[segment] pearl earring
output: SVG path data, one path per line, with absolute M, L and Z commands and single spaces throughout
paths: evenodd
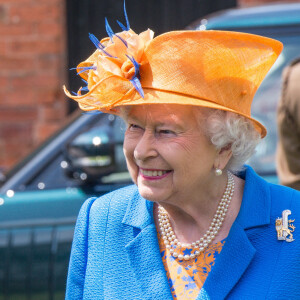
M 222 171 L 220 168 L 216 168 L 215 171 L 215 175 L 217 176 L 221 176 L 223 172 Z

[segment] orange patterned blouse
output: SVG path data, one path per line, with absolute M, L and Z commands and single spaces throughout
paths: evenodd
M 225 242 L 225 240 L 208 246 L 209 247 L 196 258 L 188 261 L 175 259 L 166 248 L 161 235 L 158 233 L 159 246 L 163 263 L 165 268 L 173 299 L 196 299 L 217 257 L 220 253 Z M 187 249 L 177 253 L 185 255 L 193 253 L 193 249 Z

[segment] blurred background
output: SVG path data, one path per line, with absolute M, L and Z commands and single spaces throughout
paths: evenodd
M 0 0 L 0 300 L 63 299 L 74 227 L 80 207 L 85 200 L 94 195 L 98 196 L 131 183 L 122 149 L 124 126 L 121 119 L 107 114 L 83 114 L 77 110 L 77 103 L 66 98 L 61 88 L 65 84 L 71 91 L 77 91 L 82 84 L 73 68 L 92 53 L 95 48 L 87 35 L 92 32 L 99 40 L 107 35 L 105 28 L 105 16 L 114 31 L 119 31 L 116 20 L 124 23 L 123 0 Z M 208 29 L 241 31 L 268 36 L 284 42 L 284 50 L 272 68 L 255 96 L 252 107 L 252 114 L 268 128 L 268 135 L 260 144 L 255 155 L 248 163 L 267 180 L 278 183 L 275 161 L 275 153 L 277 142 L 276 112 L 281 89 L 281 75 L 284 67 L 300 55 L 300 1 L 240 0 L 127 0 L 126 5 L 131 27 L 137 34 L 151 27 L 156 36 L 166 31 L 183 29 L 204 30 Z
M 62 85 L 66 83 L 71 90 L 77 90 L 79 85 L 74 71 L 68 71 L 89 55 L 95 48 L 88 38 L 89 31 L 99 38 L 106 36 L 104 18 L 107 17 L 113 29 L 117 29 L 115 20 L 123 21 L 123 0 L 106 1 L 98 0 L 0 0 L 0 169 L 6 171 L 60 127 L 77 106 L 73 101 L 67 100 L 62 91 Z M 234 7 L 245 7 L 259 5 L 277 1 L 263 0 L 218 0 L 214 1 L 206 0 L 150 0 L 146 1 L 134 0 L 127 0 L 127 9 L 132 28 L 138 33 L 150 27 L 157 35 L 163 32 L 171 30 L 183 29 L 192 22 L 210 13 L 223 9 Z

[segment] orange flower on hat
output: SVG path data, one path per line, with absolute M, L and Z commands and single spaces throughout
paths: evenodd
M 143 88 L 141 87 L 139 71 L 140 66 L 147 63 L 144 51 L 154 36 L 154 32 L 149 29 L 139 34 L 130 29 L 129 23 L 125 12 L 127 27 L 118 22 L 124 31 L 114 34 L 106 19 L 106 29 L 109 36 L 99 41 L 94 35 L 90 34 L 90 38 L 97 49 L 88 59 L 77 66 L 77 72 L 83 79 L 87 86 L 79 89 L 77 95 L 71 95 L 64 85 L 64 90 L 67 95 L 78 102 L 81 109 L 88 111 L 92 110 L 109 109 L 114 106 L 117 102 L 123 101 L 135 91 L 137 91 L 144 98 Z M 88 93 L 82 94 L 83 91 Z
M 136 34 L 131 28 L 129 31 L 124 31 L 115 35 L 111 38 L 107 38 L 101 41 L 102 44 L 105 45 L 105 51 L 109 53 L 112 57 L 108 56 L 103 53 L 99 53 L 98 60 L 98 64 L 106 71 L 116 75 L 127 79 L 131 79 L 135 73 L 135 67 L 132 58 L 140 65 L 144 63 L 143 58 L 144 49 L 147 45 L 153 38 L 154 33 L 149 29 L 145 31 L 140 34 Z

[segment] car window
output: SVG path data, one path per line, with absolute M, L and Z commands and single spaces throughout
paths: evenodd
M 22 191 L 29 190 L 36 190 L 53 189 L 79 186 L 83 184 L 86 178 L 85 172 L 74 172 L 74 178 L 70 178 L 66 169 L 68 163 L 66 159 L 66 152 L 69 146 L 73 143 L 79 143 L 88 138 L 95 143 L 86 146 L 97 147 L 97 141 L 101 141 L 101 134 L 105 128 L 112 132 L 112 149 L 105 149 L 108 151 L 112 150 L 114 153 L 116 169 L 99 179 L 98 183 L 105 184 L 115 184 L 119 183 L 130 182 L 130 176 L 127 170 L 125 158 L 123 154 L 123 143 L 124 133 L 126 126 L 123 120 L 119 117 L 106 114 L 99 114 L 99 118 L 95 118 L 95 120 L 86 125 L 61 147 L 54 158 L 51 159 L 46 166 L 41 169 L 36 175 L 20 185 L 18 190 Z
M 254 98 L 252 108 L 252 113 L 253 117 L 262 123 L 267 128 L 268 134 L 261 142 L 257 148 L 256 154 L 251 158 L 249 162 L 256 171 L 261 175 L 274 174 L 276 173 L 276 168 L 275 161 L 277 142 L 277 124 L 276 120 L 277 108 L 282 86 L 281 77 L 284 67 L 296 58 L 300 56 L 300 35 L 283 36 L 282 35 L 274 35 L 271 37 L 281 41 L 284 45 L 283 51 L 276 62 L 271 69 L 258 90 Z

